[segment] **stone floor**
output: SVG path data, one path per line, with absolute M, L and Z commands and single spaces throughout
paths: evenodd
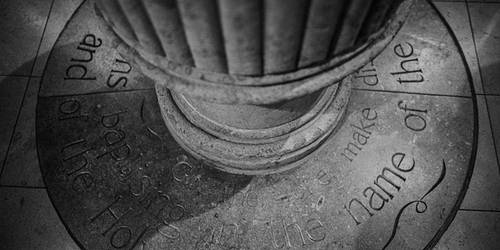
M 2 249 L 78 249 L 59 219 L 47 195 L 38 165 L 35 137 L 35 116 L 40 78 L 47 59 L 47 55 L 64 25 L 81 0 L 26 0 L 22 1 L 4 0 L 0 2 L 0 77 L 0 245 Z M 492 249 L 492 245 L 500 247 L 500 45 L 500 0 L 476 0 L 462 1 L 442 0 L 434 2 L 447 20 L 459 39 L 471 69 L 479 106 L 479 136 L 478 155 L 472 179 L 467 194 L 455 219 L 436 247 L 438 249 Z

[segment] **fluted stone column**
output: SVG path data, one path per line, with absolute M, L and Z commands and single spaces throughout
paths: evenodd
M 218 168 L 228 172 L 250 174 L 265 174 L 283 171 L 295 167 L 327 138 L 340 122 L 349 98 L 350 88 L 347 76 L 375 57 L 390 41 L 402 24 L 413 0 L 219 0 L 97 0 L 97 9 L 123 43 L 115 45 L 131 61 L 138 64 L 145 73 L 157 81 L 157 93 L 165 122 L 176 140 L 188 151 Z

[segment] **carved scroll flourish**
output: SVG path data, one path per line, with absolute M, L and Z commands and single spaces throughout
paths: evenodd
M 435 188 L 440 185 L 446 174 L 446 165 L 444 159 L 442 161 L 442 167 L 440 175 L 438 179 L 433 185 L 420 199 L 412 201 L 406 204 L 401 208 L 396 217 L 390 237 L 382 249 L 384 250 L 388 247 L 395 237 L 395 236 L 397 232 L 399 221 L 405 209 L 413 204 L 417 204 L 415 206 L 415 211 L 420 214 L 426 212 L 426 211 L 428 207 L 425 201 L 424 200 L 427 195 L 434 191 Z

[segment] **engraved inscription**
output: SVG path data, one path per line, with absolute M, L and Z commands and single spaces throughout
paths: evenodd
M 467 89 L 466 82 L 445 80 L 447 75 L 440 74 L 436 84 L 423 84 L 440 71 L 427 72 L 427 68 L 442 66 L 446 69 L 462 68 L 442 63 L 454 50 L 437 27 L 425 30 L 424 34 L 410 27 L 402 30 L 383 53 L 354 74 L 355 86 L 346 120 L 318 150 L 311 152 L 309 165 L 268 177 L 244 178 L 219 172 L 197 160 L 179 146 L 164 124 L 151 80 L 136 70 L 134 63 L 123 60 L 107 42 L 106 29 L 98 22 L 97 27 L 89 27 L 85 33 L 70 32 L 62 38 L 74 41 L 70 47 L 62 45 L 53 75 L 50 81 L 43 82 L 44 88 L 54 92 L 40 95 L 37 128 L 41 166 L 53 201 L 68 229 L 86 249 L 344 249 L 380 247 L 385 241 L 387 245 L 420 248 L 417 240 L 427 241 L 450 212 L 464 181 L 470 147 L 471 121 L 454 112 L 447 103 L 425 103 L 435 95 L 452 96 L 443 89 L 444 82 L 458 89 Z M 254 81 L 275 82 L 276 77 L 267 78 L 223 75 L 203 72 L 168 61 L 167 70 L 203 80 L 228 84 L 236 79 L 249 83 Z M 443 160 L 443 173 L 428 192 L 414 198 L 422 187 L 417 185 L 428 182 L 428 170 L 437 168 L 419 168 L 437 155 L 451 157 L 448 176 Z M 86 18 L 94 16 L 94 5 L 80 7 L 79 15 Z M 451 118 L 465 128 L 458 132 L 446 122 L 435 122 Z M 405 237 L 417 226 L 419 230 L 411 240 Z M 81 27 L 81 20 L 77 19 L 68 27 Z M 433 17 L 419 9 L 416 16 Z M 427 210 L 427 202 L 432 212 L 409 218 Z M 434 202 L 436 199 L 450 199 L 445 202 Z M 456 102 L 470 103 L 462 98 Z M 434 117 L 445 113 L 451 116 Z M 430 31 L 438 36 L 427 36 Z M 458 138 L 466 144 L 456 143 Z M 444 189 L 437 189 L 441 182 Z M 118 91 L 124 87 L 130 91 Z M 443 136 L 442 131 L 450 132 Z
M 241 236 L 245 234 L 245 231 L 243 226 L 237 223 L 224 223 L 216 222 L 203 230 L 202 234 L 196 242 L 194 248 L 197 249 L 210 249 L 214 248 L 219 249 L 240 249 L 239 245 L 240 243 Z
M 372 60 L 371 62 L 361 69 L 354 74 L 354 78 L 358 79 L 362 79 L 363 84 L 370 86 L 375 86 L 380 83 L 379 82 L 379 78 L 378 77 L 376 68 Z
M 71 64 L 66 68 L 64 80 L 66 81 L 73 80 L 95 80 L 97 79 L 95 75 L 90 75 L 87 65 L 94 60 L 94 55 L 96 51 L 102 44 L 102 39 L 98 38 L 93 34 L 86 34 L 78 45 L 76 49 L 78 54 L 70 59 Z
M 400 59 L 399 67 L 395 71 L 390 73 L 392 76 L 396 77 L 396 81 L 401 84 L 412 83 L 420 83 L 424 81 L 423 71 L 420 67 L 418 58 L 414 52 L 414 48 L 412 44 L 408 42 L 404 42 L 396 45 L 393 47 L 393 51 L 396 56 Z
M 315 243 L 323 241 L 326 238 L 327 234 L 326 228 L 324 224 L 320 219 L 314 218 L 304 218 L 302 222 L 290 221 L 284 218 L 276 220 L 270 220 L 260 224 L 264 226 L 264 237 L 274 249 L 291 248 L 307 248 Z
M 113 67 L 110 72 L 107 79 L 106 84 L 108 87 L 113 88 L 117 86 L 119 86 L 126 87 L 128 80 L 127 75 L 131 72 L 132 68 L 130 64 L 126 61 L 121 59 L 116 58 L 114 62 Z
M 426 116 L 428 112 L 428 110 L 426 109 L 418 108 L 411 106 L 405 101 L 402 100 L 397 103 L 398 108 L 404 112 L 404 123 L 407 128 L 413 131 L 418 132 L 423 131 L 427 126 Z
M 361 224 L 363 220 L 365 220 L 372 216 L 378 211 L 382 210 L 387 202 L 393 199 L 395 194 L 400 191 L 402 185 L 406 180 L 404 174 L 412 171 L 415 166 L 415 159 L 406 155 L 407 154 L 399 152 L 392 155 L 391 159 L 392 167 L 384 167 L 379 175 L 375 179 L 372 186 L 370 186 L 364 189 L 360 198 L 353 198 L 343 206 L 355 223 L 357 225 Z
M 340 154 L 348 161 L 352 162 L 357 155 L 362 151 L 363 147 L 367 144 L 369 139 L 372 134 L 372 131 L 376 125 L 376 120 L 378 116 L 376 110 L 369 108 L 364 108 L 361 112 L 360 116 L 357 123 L 353 123 L 349 124 L 352 130 L 352 138 L 350 142 L 346 146 Z

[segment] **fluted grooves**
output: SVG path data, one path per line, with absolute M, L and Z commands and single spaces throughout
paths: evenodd
M 194 64 L 190 49 L 187 43 L 180 17 L 179 11 L 175 0 L 144 0 L 145 6 L 164 50 L 168 59 L 185 65 L 194 66 Z
M 296 68 L 296 64 L 299 50 L 302 43 L 302 31 L 307 13 L 308 0 L 300 0 L 288 1 L 284 5 L 282 0 L 264 0 L 265 29 L 264 34 L 264 73 L 276 73 L 290 71 Z
M 363 23 L 370 9 L 373 0 L 350 0 L 343 19 L 340 30 L 337 37 L 332 50 L 331 51 L 331 57 L 346 50 L 352 47 L 355 43 L 357 39 Z
M 262 62 L 261 58 L 262 52 L 261 34 L 262 20 L 262 1 L 252 0 L 254 1 L 244 0 L 219 0 L 218 2 L 225 45 L 226 55 L 228 63 L 229 73 L 233 74 L 248 75 L 258 75 L 262 74 Z
M 141 0 L 120 0 L 119 2 L 137 37 L 142 46 L 149 51 L 155 54 L 159 54 L 165 56 L 165 53 L 157 36 L 157 33 L 154 28 L 152 24 Z
M 373 3 L 370 11 L 363 25 L 358 39 L 365 39 L 371 34 L 377 31 L 381 26 L 386 18 L 388 12 L 392 6 L 394 1 L 392 0 L 377 0 L 373 2 Z
M 340 16 L 346 1 L 318 0 L 311 0 L 307 22 L 302 45 L 301 54 L 298 67 L 302 67 L 325 60 L 328 57 L 329 47 L 335 33 Z
M 133 41 L 137 41 L 137 37 L 134 31 L 125 15 L 123 10 L 117 0 L 109 0 L 105 1 L 101 1 L 99 2 L 101 9 L 104 13 L 114 13 L 110 15 L 106 15 L 110 23 L 116 30 L 120 34 L 122 34 L 125 38 Z
M 377 31 L 387 19 L 387 12 L 402 0 L 214 0 L 98 0 L 99 5 L 106 18 L 125 39 L 138 44 L 146 51 L 157 56 L 162 56 L 172 61 L 210 71 L 240 75 L 255 75 L 283 73 L 323 62 L 351 49 Z
M 206 0 L 202 1 L 196 0 L 182 0 L 177 2 L 180 10 L 182 21 L 186 35 L 196 67 L 202 69 L 220 72 L 227 72 L 227 67 L 225 57 L 224 45 L 222 37 L 222 33 L 220 25 L 217 4 L 216 0 Z

